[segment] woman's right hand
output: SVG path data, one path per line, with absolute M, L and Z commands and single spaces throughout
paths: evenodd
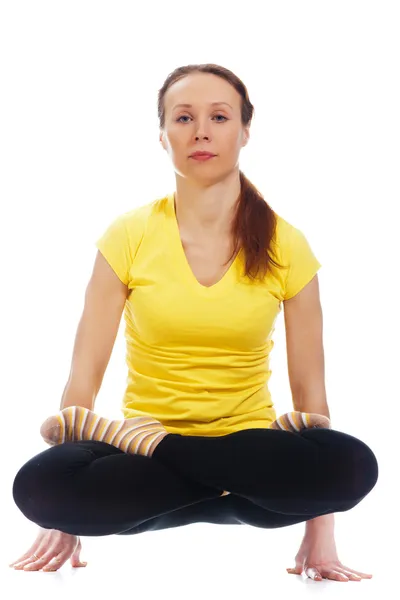
M 39 533 L 34 543 L 28 551 L 16 561 L 8 565 L 18 570 L 35 571 L 43 569 L 43 571 L 57 571 L 70 557 L 72 567 L 85 567 L 87 562 L 80 562 L 80 553 L 82 548 L 79 536 L 65 533 L 55 529 L 50 529 L 40 528 Z M 39 560 L 32 555 L 40 556 Z

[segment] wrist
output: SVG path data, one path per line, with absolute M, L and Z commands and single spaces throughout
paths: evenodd
M 320 532 L 318 531 L 327 532 L 333 532 L 335 523 L 334 522 L 334 513 L 330 513 L 330 514 L 317 517 L 306 522 L 306 532 Z

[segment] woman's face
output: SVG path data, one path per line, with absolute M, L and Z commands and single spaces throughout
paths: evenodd
M 249 139 L 249 127 L 243 127 L 241 120 L 241 96 L 227 81 L 215 75 L 206 73 L 194 73 L 185 77 L 171 86 L 165 94 L 165 127 L 160 132 L 160 142 L 171 158 L 176 172 L 183 177 L 199 181 L 208 182 L 226 177 L 228 173 L 237 168 L 240 151 Z M 197 161 L 189 156 L 197 150 L 211 152 L 217 156 L 205 161 Z M 191 107 L 176 106 L 180 104 L 190 104 Z M 213 101 L 222 104 L 212 105 Z

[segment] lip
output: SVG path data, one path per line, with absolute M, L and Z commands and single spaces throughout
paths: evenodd
M 196 155 L 190 158 L 198 162 L 205 162 L 215 157 L 214 155 Z
M 196 152 L 190 155 L 190 157 L 195 158 L 200 157 L 198 158 L 205 157 L 211 157 L 215 156 L 213 153 L 205 152 L 198 151 L 200 152 Z

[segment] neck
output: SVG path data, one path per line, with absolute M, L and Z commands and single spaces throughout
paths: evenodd
M 224 181 L 208 187 L 201 187 L 190 181 L 176 178 L 175 210 L 178 223 L 184 229 L 200 236 L 216 235 L 220 236 L 229 235 L 231 231 L 231 227 L 240 193 L 240 180 L 238 176 L 229 181 Z

